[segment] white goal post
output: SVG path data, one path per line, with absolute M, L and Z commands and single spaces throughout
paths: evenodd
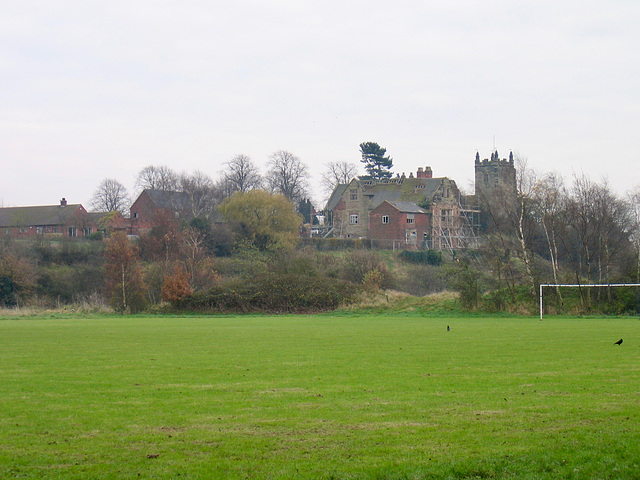
M 640 284 L 636 283 L 630 283 L 628 284 L 540 284 L 539 289 L 539 306 L 540 320 L 544 319 L 543 318 L 543 287 L 578 287 L 582 288 L 601 287 L 640 287 Z

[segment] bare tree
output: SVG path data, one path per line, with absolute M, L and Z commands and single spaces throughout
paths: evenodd
M 130 207 L 130 199 L 126 187 L 115 179 L 111 178 L 107 178 L 102 181 L 94 193 L 90 203 L 94 211 L 105 212 L 111 212 L 118 211 L 124 215 Z
M 640 282 L 640 185 L 636 185 L 632 191 L 628 192 L 627 196 L 630 210 L 630 222 L 629 226 L 630 238 L 634 246 L 636 259 L 636 282 Z
M 567 194 L 561 177 L 554 173 L 549 173 L 536 182 L 533 193 L 535 201 L 536 216 L 543 229 L 547 246 L 555 284 L 559 284 L 559 250 L 558 245 L 559 241 L 559 237 L 564 229 L 564 225 L 562 221 L 565 208 L 566 198 Z M 556 292 L 562 304 L 562 299 L 559 287 L 556 287 Z
M 574 177 L 573 186 L 568 199 L 566 222 L 575 235 L 576 245 L 576 276 L 579 281 L 581 277 L 589 281 L 596 281 L 601 284 L 610 281 L 613 263 L 629 245 L 630 226 L 633 222 L 630 215 L 629 204 L 616 196 L 611 190 L 607 182 L 597 183 L 591 181 L 585 175 Z M 590 290 L 586 290 L 587 304 L 590 305 L 591 295 Z
M 321 176 L 321 184 L 324 190 L 327 194 L 331 194 L 337 185 L 349 183 L 353 178 L 357 176 L 357 167 L 354 163 L 350 163 L 346 161 L 341 161 L 339 162 L 330 162 L 326 164 L 326 169 Z
M 199 171 L 196 171 L 191 174 L 181 174 L 179 190 L 188 194 L 190 200 L 193 216 L 206 218 L 210 217 L 215 208 L 221 201 L 222 194 L 216 187 L 211 177 Z
M 223 180 L 225 196 L 229 196 L 236 192 L 246 193 L 247 191 L 261 187 L 263 180 L 256 166 L 253 162 L 250 157 L 242 154 L 238 154 L 229 161 L 223 164 L 227 167 L 223 174 Z
M 516 200 L 513 204 L 514 210 L 510 211 L 515 232 L 519 242 L 523 261 L 525 266 L 526 273 L 531 287 L 534 291 L 536 286 L 532 268 L 533 254 L 531 246 L 533 236 L 536 226 L 532 213 L 533 209 L 534 191 L 537 180 L 536 173 L 528 167 L 526 158 L 518 157 L 516 160 L 517 165 L 516 186 Z
M 280 150 L 273 153 L 269 158 L 269 171 L 267 172 L 266 181 L 270 190 L 275 193 L 280 193 L 289 199 L 295 202 L 301 201 L 308 196 L 308 168 L 300 159 L 291 153 L 283 150 Z
M 135 185 L 140 190 L 148 189 L 152 190 L 175 191 L 178 189 L 179 181 L 179 175 L 167 166 L 158 166 L 150 165 L 144 168 L 137 174 Z

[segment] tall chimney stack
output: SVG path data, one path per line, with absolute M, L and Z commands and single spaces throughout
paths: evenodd
M 419 167 L 417 173 L 417 178 L 432 178 L 432 171 L 431 167 L 428 166 L 423 169 L 423 167 Z

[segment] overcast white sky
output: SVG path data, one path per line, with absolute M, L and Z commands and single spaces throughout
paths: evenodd
M 573 173 L 584 173 L 598 181 L 605 177 L 620 195 L 640 182 L 638 167 L 640 148 L 640 1 L 636 0 L 392 0 L 182 0 L 178 1 L 0 0 L 0 205 L 56 204 L 60 198 L 87 206 L 96 186 L 105 178 L 115 178 L 132 190 L 137 172 L 147 165 L 166 165 L 178 171 L 200 170 L 215 178 L 232 155 L 244 153 L 264 170 L 268 156 L 279 148 L 294 153 L 309 166 L 316 185 L 327 162 L 344 160 L 360 164 L 359 145 L 363 141 L 377 141 L 394 159 L 394 173 L 408 173 L 429 164 L 437 176 L 448 176 L 470 191 L 476 151 L 489 158 L 494 144 L 503 158 L 512 150 L 540 172 L 559 171 L 569 183 Z

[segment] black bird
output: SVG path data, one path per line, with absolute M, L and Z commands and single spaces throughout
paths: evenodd
M 447 331 L 450 331 L 450 326 L 447 326 Z
M 621 345 L 623 343 L 623 339 L 618 340 L 620 341 L 614 342 L 614 344 L 619 345 Z

